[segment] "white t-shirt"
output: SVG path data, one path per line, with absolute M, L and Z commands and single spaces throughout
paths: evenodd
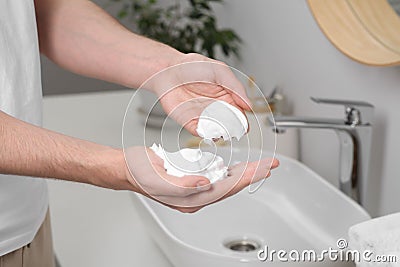
M 17 118 L 36 125 L 41 125 L 42 99 L 39 50 L 34 5 L 33 0 L 1 0 L 0 5 L 0 110 Z M 48 206 L 47 186 L 44 179 L 5 175 L 0 175 L 0 256 L 15 250 L 31 242 L 44 219 Z

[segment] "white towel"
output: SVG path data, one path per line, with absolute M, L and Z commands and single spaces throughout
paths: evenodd
M 359 251 L 361 254 L 361 261 L 357 263 L 358 267 L 400 267 L 400 213 L 396 213 L 366 221 L 353 226 L 349 230 L 349 244 L 351 249 Z M 366 250 L 372 253 L 366 253 L 366 259 L 370 262 L 363 260 L 363 254 Z

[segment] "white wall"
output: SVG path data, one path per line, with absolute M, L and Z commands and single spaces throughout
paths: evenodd
M 294 103 L 294 111 L 296 115 L 340 117 L 344 115 L 341 107 L 317 105 L 308 100 L 311 96 L 369 101 L 375 105 L 375 114 L 371 170 L 371 191 L 367 208 L 373 216 L 400 211 L 400 174 L 398 162 L 400 147 L 399 137 L 400 125 L 398 117 L 400 113 L 400 67 L 382 68 L 365 66 L 351 60 L 335 49 L 322 33 L 311 15 L 305 0 L 254 0 L 250 1 L 228 0 L 222 8 L 217 8 L 222 24 L 234 28 L 244 40 L 242 52 L 242 63 L 236 66 L 246 73 L 254 75 L 260 86 L 269 91 L 275 84 L 280 84 Z M 315 130 L 301 130 L 301 158 L 309 166 L 333 183 L 337 183 L 338 165 L 338 142 L 335 134 L 329 131 Z

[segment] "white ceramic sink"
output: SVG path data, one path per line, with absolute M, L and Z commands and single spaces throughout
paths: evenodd
M 287 251 L 296 250 L 300 251 L 313 249 L 319 251 L 330 247 L 337 249 L 336 243 L 339 238 L 346 238 L 348 229 L 352 225 L 370 218 L 366 211 L 310 169 L 297 161 L 283 156 L 277 156 L 281 166 L 273 171 L 271 176 L 256 193 L 251 194 L 245 190 L 233 197 L 205 208 L 194 214 L 184 214 L 165 207 L 140 195 L 132 194 L 134 203 L 150 235 L 175 267 L 200 267 L 271 266 L 353 266 L 337 262 L 301 263 L 275 262 L 262 262 L 257 259 L 257 253 L 259 249 L 249 252 L 240 252 L 229 249 L 225 245 L 231 241 L 238 240 L 256 241 L 263 249 L 267 245 L 270 250 L 278 250 L 283 249 Z M 234 161 L 245 160 L 241 158 L 241 153 L 234 153 Z M 220 149 L 219 154 L 224 157 L 225 149 Z M 258 153 L 254 153 L 249 156 L 258 157 Z M 268 151 L 263 155 L 272 155 Z

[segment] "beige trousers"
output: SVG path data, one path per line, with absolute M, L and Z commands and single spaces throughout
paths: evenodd
M 17 250 L 0 257 L 0 267 L 54 267 L 54 257 L 52 241 L 51 229 L 49 212 L 47 212 L 45 219 L 39 230 L 31 243 Z

